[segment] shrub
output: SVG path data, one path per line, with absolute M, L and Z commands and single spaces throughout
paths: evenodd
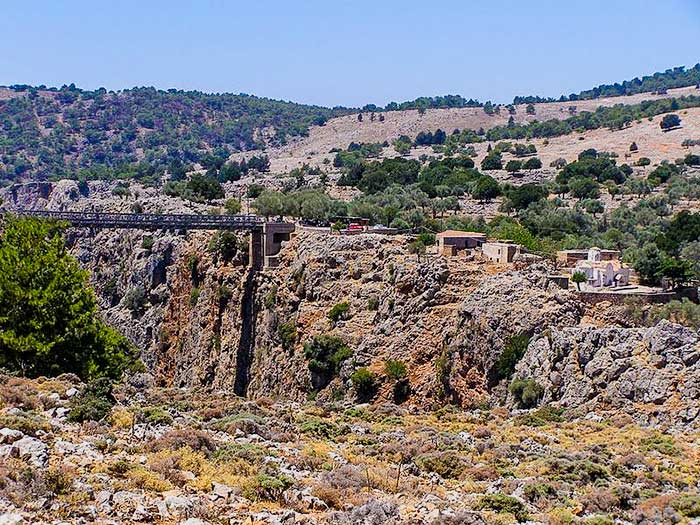
M 387 376 L 391 379 L 397 381 L 403 379 L 407 376 L 407 369 L 406 365 L 403 361 L 399 360 L 394 360 L 390 359 L 385 361 L 385 365 L 384 369 Z
M 43 480 L 46 487 L 49 491 L 55 495 L 65 495 L 70 493 L 75 477 L 75 471 L 65 466 L 59 467 L 50 467 L 43 475 Z
M 239 250 L 239 240 L 235 233 L 228 231 L 220 231 L 211 236 L 208 246 L 208 251 L 216 256 L 217 260 L 230 261 L 236 256 Z
M 516 400 L 520 408 L 533 408 L 539 403 L 544 393 L 544 389 L 537 382 L 532 379 L 515 379 L 510 385 L 509 390 Z
M 227 214 L 238 214 L 241 212 L 242 206 L 240 201 L 236 199 L 227 199 L 225 202 L 224 207 Z
M 18 411 L 10 415 L 0 415 L 0 428 L 11 428 L 22 432 L 29 435 L 36 435 L 37 431 L 49 432 L 51 429 L 49 422 L 42 416 L 28 412 L 22 411 Z
M 527 485 L 523 489 L 523 496 L 530 502 L 535 502 L 541 499 L 547 499 L 551 497 L 555 497 L 557 494 L 556 490 L 550 485 L 546 483 L 532 483 Z
M 294 321 L 287 321 L 289 322 L 280 323 L 278 326 L 278 335 L 283 349 L 288 350 L 292 349 L 297 337 L 297 333 L 296 324 Z
M 193 287 L 190 293 L 189 301 L 189 305 L 192 307 L 196 305 L 198 302 L 200 294 L 200 289 L 197 287 Z
M 84 387 L 82 391 L 71 399 L 69 407 L 68 420 L 75 422 L 81 422 L 90 420 L 95 421 L 99 421 L 109 414 L 114 403 L 114 398 L 112 394 L 112 382 L 107 378 L 101 378 L 90 382 Z
M 533 157 L 528 159 L 523 163 L 522 168 L 526 170 L 530 170 L 543 168 L 542 167 L 542 163 L 539 158 L 535 157 Z
M 502 166 L 502 161 L 499 155 L 489 154 L 482 160 L 481 166 L 484 171 L 494 170 L 498 170 L 502 169 L 503 165 Z
M 312 435 L 319 438 L 326 439 L 332 439 L 341 435 L 343 431 L 340 427 L 332 422 L 316 418 L 311 418 L 302 422 L 300 426 L 300 430 L 302 433 Z
M 152 236 L 144 236 L 142 240 L 142 244 L 141 245 L 142 249 L 144 249 L 148 251 L 151 251 L 154 244 L 154 240 Z
M 287 489 L 294 485 L 293 479 L 285 475 L 279 474 L 272 475 L 265 473 L 256 475 L 254 479 L 243 488 L 243 495 L 247 498 L 254 501 L 262 500 L 271 501 L 280 501 L 283 493 Z
M 660 126 L 663 131 L 667 131 L 674 128 L 681 126 L 681 120 L 679 116 L 675 114 L 665 114 L 660 122 Z
M 514 372 L 517 364 L 524 354 L 529 343 L 530 337 L 524 333 L 519 335 L 513 336 L 509 339 L 498 360 L 495 367 L 496 376 L 498 380 L 509 379 Z
M 379 299 L 375 297 L 370 297 L 367 302 L 367 309 L 370 311 L 377 311 L 379 307 Z
M 146 292 L 141 284 L 130 289 L 124 296 L 124 304 L 126 308 L 130 310 L 132 314 L 137 315 L 142 314 L 147 303 Z
M 549 423 L 563 422 L 564 409 L 548 406 L 543 407 L 524 415 L 520 416 L 516 419 L 516 423 L 520 425 L 536 427 L 543 426 Z
M 270 292 L 265 296 L 264 301 L 264 305 L 267 310 L 271 310 L 275 306 L 277 293 L 277 286 L 273 285 Z
M 431 233 L 423 232 L 425 233 L 421 233 L 417 236 L 417 240 L 421 241 L 425 246 L 432 246 L 436 244 L 436 238 L 435 234 Z
M 366 368 L 363 367 L 358 369 L 353 372 L 350 378 L 359 398 L 364 399 L 369 399 L 375 394 L 376 388 L 376 378 L 375 374 Z
M 344 301 L 333 306 L 329 311 L 327 315 L 333 322 L 337 322 L 342 319 L 345 319 L 349 310 L 349 303 Z
M 680 451 L 676 445 L 672 436 L 665 434 L 657 433 L 642 439 L 640 445 L 641 449 L 646 452 L 652 451 L 656 451 L 664 455 L 671 456 L 675 456 L 680 454 Z
M 679 497 L 672 505 L 674 509 L 675 509 L 684 516 L 690 518 L 696 518 L 700 517 L 700 496 L 694 495 L 688 495 Z
M 647 166 L 651 164 L 651 159 L 650 159 L 646 157 L 642 157 L 637 160 L 636 165 L 641 167 L 643 166 Z
M 163 424 L 167 425 L 173 422 L 172 416 L 161 407 L 146 407 L 141 410 L 139 415 L 142 420 L 147 423 L 154 424 Z
M 188 269 L 190 277 L 192 283 L 196 283 L 199 279 L 199 256 L 196 254 L 189 254 L 186 259 L 186 265 Z
M 304 349 L 305 357 L 309 360 L 308 367 L 312 374 L 312 384 L 315 390 L 319 390 L 327 385 L 338 372 L 343 361 L 352 356 L 352 351 L 339 337 L 323 334 L 314 337 L 304 345 Z
M 510 513 L 520 522 L 528 520 L 529 516 L 523 503 L 516 498 L 503 494 L 490 494 L 481 497 L 478 501 L 474 508 L 477 510 L 491 510 L 500 513 Z
M 700 166 L 700 155 L 694 154 L 688 154 L 684 159 L 684 163 L 689 166 Z
M 454 479 L 459 478 L 466 468 L 467 465 L 463 457 L 453 451 L 448 450 L 444 452 L 437 452 L 418 456 L 414 461 L 419 468 L 424 471 L 436 473 L 445 479 Z
M 553 161 L 550 163 L 550 167 L 558 169 L 562 169 L 567 165 L 567 161 L 563 158 L 557 158 L 557 159 Z

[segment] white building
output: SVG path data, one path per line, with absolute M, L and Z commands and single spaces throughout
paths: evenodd
M 587 278 L 587 285 L 595 287 L 622 286 L 629 284 L 630 276 L 631 272 L 630 268 L 624 267 L 619 260 L 602 260 L 601 249 L 594 247 L 588 250 L 588 255 L 586 260 L 581 260 L 576 263 L 576 267 L 572 269 L 572 274 L 581 272 L 585 274 Z

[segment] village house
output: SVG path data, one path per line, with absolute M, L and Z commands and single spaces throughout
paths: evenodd
M 588 259 L 590 250 L 586 249 L 572 249 L 566 250 L 557 251 L 556 258 L 558 264 L 567 268 L 572 268 L 580 261 L 584 261 Z M 606 261 L 619 260 L 621 255 L 620 251 L 616 250 L 594 248 L 600 252 L 600 261 Z
M 521 246 L 517 244 L 507 241 L 492 241 L 486 242 L 482 245 L 482 253 L 484 257 L 493 262 L 501 263 L 505 264 L 513 262 L 515 257 L 520 254 Z
M 630 268 L 624 267 L 622 263 L 619 259 L 604 259 L 603 250 L 593 247 L 588 250 L 586 259 L 577 261 L 575 267 L 571 269 L 572 275 L 580 272 L 586 275 L 588 285 L 594 287 L 624 286 L 629 284 L 631 272 Z M 612 250 L 606 250 L 606 252 L 612 252 Z
M 479 232 L 471 232 L 452 230 L 447 230 L 436 235 L 439 253 L 447 255 L 453 255 L 457 251 L 467 249 L 472 249 L 482 245 L 486 240 L 486 234 Z

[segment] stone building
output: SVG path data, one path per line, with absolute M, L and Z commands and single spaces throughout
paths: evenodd
M 448 254 L 452 254 L 456 251 L 467 249 L 472 249 L 481 246 L 486 240 L 486 234 L 479 232 L 472 232 L 452 230 L 447 230 L 436 235 L 439 253 Z
M 485 258 L 491 261 L 505 264 L 513 262 L 515 257 L 520 254 L 521 246 L 512 242 L 504 241 L 491 241 L 489 242 L 485 242 L 482 246 L 482 252 Z

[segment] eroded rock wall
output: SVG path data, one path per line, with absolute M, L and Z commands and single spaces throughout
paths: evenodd
M 522 378 L 534 378 L 544 389 L 543 403 L 552 402 L 582 414 L 588 411 L 606 411 L 630 415 L 639 423 L 653 425 L 679 425 L 700 423 L 700 339 L 696 331 L 662 320 L 658 325 L 650 328 L 553 328 L 532 341 L 517 368 L 516 375 Z

